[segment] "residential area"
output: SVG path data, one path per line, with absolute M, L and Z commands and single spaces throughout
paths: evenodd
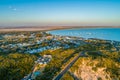
M 107 62 L 104 61 L 104 64 L 100 63 L 102 65 L 97 65 L 102 67 L 106 66 L 108 69 L 111 75 L 113 75 L 113 73 L 112 72 L 117 70 L 119 68 L 118 63 L 119 62 L 120 62 L 119 54 L 120 48 L 120 42 L 118 41 L 106 40 L 94 38 L 90 38 L 86 39 L 81 37 L 63 36 L 57 35 L 52 35 L 47 32 L 43 32 L 37 31 L 35 32 L 17 32 L 1 33 L 0 36 L 0 62 L 1 60 L 0 67 L 0 76 L 1 76 L 3 80 L 9 79 L 12 80 L 16 79 L 23 80 L 58 80 L 62 79 L 65 80 L 67 76 L 68 77 L 70 78 L 72 73 L 73 75 L 74 74 L 74 71 L 73 70 L 71 74 L 69 71 L 70 69 L 71 71 L 71 67 L 76 70 L 78 70 L 79 69 L 75 69 L 79 66 L 78 64 L 76 68 L 74 65 L 80 59 L 85 58 L 85 60 L 90 59 L 94 60 L 95 59 L 99 59 L 96 61 L 102 60 L 106 60 L 107 58 Z M 113 64 L 116 63 L 115 67 L 117 69 L 113 70 L 114 66 L 108 63 L 113 63 Z M 114 75 L 120 74 L 117 72 Z M 116 61 L 114 63 L 113 62 L 113 61 Z M 113 59 L 112 60 L 112 61 L 109 60 Z M 72 76 L 73 78 L 75 77 L 73 76 Z M 80 61 L 79 64 L 81 63 Z M 67 73 L 69 72 L 70 74 Z M 7 77 L 2 77 L 5 76 Z
M 38 76 L 41 74 L 42 74 L 42 72 L 47 64 L 51 61 L 52 57 L 51 55 L 43 55 L 45 56 L 41 56 L 36 60 L 32 70 L 31 73 L 30 72 L 27 76 L 23 76 L 25 77 L 21 80 L 33 80 Z
M 32 32 L 34 33 L 29 33 L 23 34 L 25 33 L 15 34 L 4 34 L 0 35 L 0 52 L 8 53 L 13 52 L 28 53 L 32 53 L 30 54 L 37 53 L 50 49 L 54 50 L 60 48 L 65 48 L 76 47 L 80 45 L 84 44 L 83 38 L 76 37 L 62 36 L 57 36 L 48 34 L 44 32 Z M 75 46 L 70 46 L 73 44 Z

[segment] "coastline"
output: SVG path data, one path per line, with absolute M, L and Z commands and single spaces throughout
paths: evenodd
M 94 38 L 106 40 L 120 41 L 120 39 L 118 35 L 120 31 L 120 28 L 113 28 L 109 27 L 108 29 L 108 27 L 100 28 L 96 27 L 98 28 L 75 28 L 69 29 L 65 30 L 67 29 L 59 30 L 48 31 L 48 33 L 55 35 L 70 36 L 74 36 L 79 37 L 79 36 L 87 39 L 90 38 Z
M 15 32 L 28 31 L 49 31 L 58 30 L 69 29 L 73 29 L 82 28 L 80 29 L 86 28 L 84 29 L 89 28 L 87 29 L 96 28 L 120 28 L 120 26 L 42 26 L 40 27 L 10 27 L 12 28 L 8 27 L 10 28 L 6 27 L 5 28 L 1 27 L 0 29 L 0 32 Z

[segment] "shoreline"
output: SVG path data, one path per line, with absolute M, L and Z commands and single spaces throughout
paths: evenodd
M 78 36 L 76 37 L 80 36 L 86 39 L 91 38 L 101 39 L 105 40 L 120 41 L 120 37 L 119 39 L 118 35 L 120 31 L 120 28 L 113 28 L 109 27 L 108 29 L 108 27 L 100 28 L 96 27 L 98 28 L 77 28 L 79 29 L 75 28 L 69 29 L 65 30 L 67 29 L 60 30 L 48 31 L 48 33 L 55 35 L 70 36 Z
M 0 27 L 0 32 L 20 32 L 24 31 L 22 32 L 26 31 L 24 32 L 29 31 L 27 32 L 32 31 L 50 31 L 57 30 L 70 29 L 75 29 L 79 28 L 84 29 L 85 28 L 86 30 L 86 28 L 90 29 L 93 28 L 91 29 L 96 28 L 120 28 L 120 26 L 46 26 L 42 27 L 14 27 L 8 28 L 9 27 L 1 28 Z

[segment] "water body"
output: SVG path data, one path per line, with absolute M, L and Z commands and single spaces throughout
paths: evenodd
M 69 36 L 73 36 L 87 38 L 85 39 L 92 38 L 97 38 L 101 39 L 110 40 L 120 41 L 120 28 L 72 28 L 74 29 L 70 29 L 58 30 L 48 31 L 48 33 L 50 33 L 54 35 Z

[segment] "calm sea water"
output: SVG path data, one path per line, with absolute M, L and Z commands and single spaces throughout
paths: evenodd
M 48 32 L 54 35 L 69 36 L 73 36 L 87 38 L 85 39 L 90 38 L 96 38 L 110 40 L 120 41 L 120 28 L 87 28 L 83 29 L 79 28 L 75 28 L 73 29 L 56 30 L 50 31 Z

